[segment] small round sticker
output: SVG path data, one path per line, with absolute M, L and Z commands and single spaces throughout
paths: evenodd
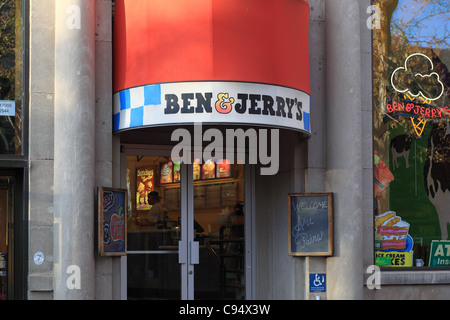
M 43 253 L 40 251 L 39 251 L 34 254 L 34 263 L 37 265 L 41 265 L 44 261 L 45 257 Z

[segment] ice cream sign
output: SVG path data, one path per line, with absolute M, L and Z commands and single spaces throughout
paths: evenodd
M 391 74 L 390 83 L 395 92 L 403 95 L 403 99 L 395 99 L 387 101 L 385 107 L 386 114 L 392 117 L 397 116 L 409 116 L 413 127 L 418 137 L 422 135 L 425 125 L 427 121 L 440 121 L 450 119 L 450 105 L 445 105 L 445 99 L 443 103 L 442 101 L 445 97 L 445 87 L 434 67 L 433 61 L 427 56 L 421 53 L 414 53 L 406 58 L 403 65 L 395 69 Z
M 375 217 L 375 263 L 378 265 L 383 265 L 393 267 L 408 267 L 412 266 L 413 256 L 413 241 L 409 233 L 409 224 L 401 219 L 394 211 L 389 211 Z
M 425 101 L 435 101 L 442 97 L 444 90 L 444 86 L 440 79 L 438 74 L 434 70 L 434 66 L 432 60 L 426 55 L 419 53 L 414 53 L 405 59 L 404 65 L 395 69 L 391 76 L 391 85 L 397 92 L 406 94 L 415 98 L 421 98 Z

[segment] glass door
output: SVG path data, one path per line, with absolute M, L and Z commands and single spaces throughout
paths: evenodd
M 244 185 L 244 165 L 232 164 L 225 158 L 217 161 L 207 160 L 203 165 L 193 164 L 193 182 L 194 220 L 195 239 L 199 244 L 199 264 L 195 266 L 194 299 L 227 299 L 240 300 L 245 299 L 245 252 Z
M 245 268 L 244 189 L 244 165 L 231 165 L 227 160 L 207 161 L 203 164 L 186 165 L 178 163 L 169 157 L 157 156 L 126 156 L 127 187 L 129 196 L 127 242 L 127 299 L 245 299 Z
M 128 299 L 180 299 L 181 283 L 179 257 L 179 243 L 181 239 L 180 166 L 174 164 L 170 157 L 158 156 L 126 156 L 127 170 L 128 209 L 129 213 L 127 224 L 127 292 Z
M 13 290 L 13 271 L 14 269 L 12 264 L 13 258 L 13 244 L 12 240 L 13 214 L 13 185 L 14 181 L 12 177 L 0 177 L 0 300 L 7 300 L 12 299 L 14 295 Z

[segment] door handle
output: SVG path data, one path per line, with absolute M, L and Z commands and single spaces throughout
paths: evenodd
M 183 241 L 179 241 L 179 263 L 182 264 L 199 264 L 199 242 L 195 241 L 188 241 L 189 245 L 188 250 L 190 252 L 185 252 L 187 251 L 182 249 L 185 248 L 185 242 Z
M 179 264 L 186 264 L 188 262 L 186 249 L 185 242 L 183 241 L 179 241 L 179 260 Z
M 190 264 L 199 264 L 199 242 L 197 241 L 191 241 L 190 244 Z

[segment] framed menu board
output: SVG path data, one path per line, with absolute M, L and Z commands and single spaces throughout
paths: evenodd
M 333 253 L 333 214 L 332 193 L 304 193 L 300 194 L 288 194 L 288 200 L 289 222 L 289 254 L 295 256 L 331 256 Z
M 103 187 L 98 187 L 98 203 L 97 234 L 98 252 L 100 256 L 119 256 L 126 255 L 126 233 L 127 211 L 127 191 L 123 189 L 119 189 Z

